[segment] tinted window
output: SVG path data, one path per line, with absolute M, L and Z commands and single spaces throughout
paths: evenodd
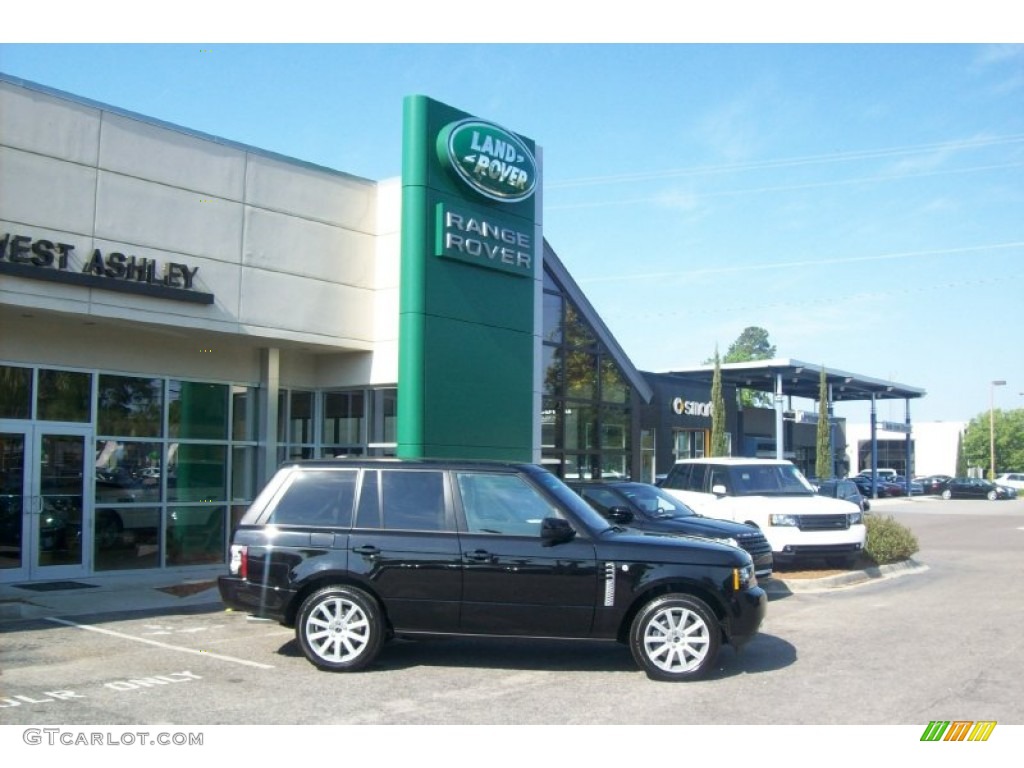
M 598 488 L 584 488 L 581 495 L 596 509 L 603 514 L 607 514 L 612 507 L 626 507 L 627 505 L 624 499 L 621 498 L 616 491 L 606 488 L 596 487 Z
M 535 489 L 518 475 L 481 473 L 456 473 L 457 482 L 469 532 L 532 536 L 539 536 L 541 522 L 545 517 L 559 517 L 558 511 Z
M 676 464 L 672 468 L 663 482 L 662 487 L 680 490 L 686 489 L 689 478 L 691 465 Z
M 433 471 L 416 471 L 382 470 L 380 485 L 383 515 L 383 525 L 384 529 L 438 531 L 447 529 L 445 511 L 443 473 Z
M 357 472 L 353 470 L 317 470 L 298 472 L 280 497 L 268 521 L 269 524 L 288 525 L 337 526 L 346 528 L 350 526 Z

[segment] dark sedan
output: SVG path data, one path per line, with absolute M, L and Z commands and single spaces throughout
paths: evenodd
M 820 482 L 817 486 L 817 494 L 825 496 L 849 501 L 858 505 L 863 512 L 869 511 L 870 504 L 867 498 L 861 492 L 856 483 L 849 479 L 828 479 Z
M 879 477 L 876 484 L 877 498 L 884 498 L 897 497 L 906 495 L 905 489 L 901 486 L 884 480 Z M 866 475 L 857 475 L 850 479 L 856 484 L 862 495 L 870 499 L 873 495 L 871 477 Z
M 758 578 L 770 576 L 774 568 L 771 547 L 764 535 L 754 526 L 701 516 L 670 494 L 655 486 L 644 483 L 624 481 L 588 482 L 575 482 L 569 481 L 568 485 L 585 499 L 594 509 L 611 522 L 649 532 L 682 534 L 726 541 L 742 548 L 750 553 Z
M 941 493 L 942 499 L 969 498 L 995 500 L 1009 499 L 1009 493 L 1006 488 L 981 478 L 954 478 L 947 485 Z
M 915 478 L 915 482 L 921 483 L 924 495 L 940 495 L 948 484 L 953 478 L 949 475 L 933 475 Z

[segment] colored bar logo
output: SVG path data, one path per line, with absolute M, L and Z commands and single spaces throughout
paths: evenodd
M 931 721 L 926 728 L 920 740 L 925 741 L 987 741 L 998 721 Z

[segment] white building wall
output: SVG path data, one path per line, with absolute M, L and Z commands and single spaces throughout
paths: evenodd
M 73 244 L 68 269 L 80 272 L 94 250 L 156 260 L 160 267 L 172 261 L 196 268 L 195 289 L 214 294 L 214 304 L 206 305 L 4 275 L 0 280 L 0 314 L 5 325 L 0 358 L 13 361 L 61 363 L 147 373 L 165 372 L 170 354 L 176 369 L 211 378 L 259 379 L 259 348 L 287 349 L 281 374 L 283 385 L 324 386 L 393 385 L 397 377 L 397 355 L 400 186 L 396 181 L 382 184 L 266 153 L 32 86 L 0 80 L 0 232 Z
M 914 476 L 924 476 L 936 474 L 955 475 L 957 446 L 959 438 L 966 426 L 966 422 L 912 422 L 912 436 L 914 447 Z M 850 463 L 850 474 L 857 474 L 860 470 L 870 469 L 870 466 L 858 466 L 858 446 L 861 441 L 870 441 L 870 423 L 848 423 L 846 431 L 847 437 L 847 457 Z M 877 440 L 903 441 L 905 434 L 884 431 L 879 428 L 876 433 Z

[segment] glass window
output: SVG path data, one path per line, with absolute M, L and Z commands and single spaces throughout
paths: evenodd
M 574 404 L 565 408 L 564 412 L 565 430 L 565 449 L 570 450 L 585 450 L 597 447 L 597 409 L 593 407 Z
M 578 350 L 567 350 L 565 354 L 565 365 L 564 369 L 566 396 L 571 398 L 590 399 L 597 399 L 597 356 L 589 352 Z
M 448 527 L 446 521 L 442 473 L 430 471 L 381 470 L 381 491 L 384 529 L 443 531 Z
M 162 443 L 152 442 L 97 440 L 96 445 L 95 472 L 95 497 L 97 502 L 106 504 L 117 503 L 154 502 L 162 499 Z
M 563 355 L 562 348 L 546 345 L 542 349 L 542 363 L 543 367 L 542 378 L 542 393 L 547 396 L 560 396 L 562 392 L 562 363 Z
M 0 366 L 0 418 L 19 419 L 31 419 L 32 389 L 32 370 L 28 368 L 5 366 Z
M 255 441 L 257 437 L 258 413 L 258 389 L 254 387 L 239 386 L 231 386 L 232 412 L 232 439 L 242 441 Z
M 160 507 L 97 508 L 94 518 L 94 566 L 97 571 L 155 568 L 160 566 Z
M 91 393 L 92 375 L 88 373 L 42 369 L 39 371 L 38 418 L 42 420 L 88 423 L 92 421 L 91 406 Z
M 306 391 L 292 391 L 289 397 L 288 426 L 287 442 L 292 443 L 312 443 L 314 439 L 313 430 L 313 419 L 314 393 Z
M 364 442 L 365 400 L 363 392 L 325 392 L 324 397 L 324 412 L 322 424 L 322 440 L 324 444 L 354 445 Z
M 609 355 L 604 355 L 601 361 L 601 399 L 606 402 L 623 403 L 628 402 L 629 394 L 629 387 L 618 366 Z
M 231 486 L 231 500 L 248 500 L 254 498 L 257 490 L 257 448 L 253 446 L 232 447 Z
M 226 533 L 225 519 L 226 515 L 226 506 L 204 506 L 190 507 L 173 507 L 169 509 L 166 534 L 167 544 L 167 566 L 220 563 L 224 561 Z
M 321 470 L 296 473 L 293 480 L 276 503 L 268 524 L 348 527 L 351 525 L 352 509 L 358 472 L 354 470 Z
M 571 303 L 567 303 L 565 309 L 565 321 L 564 332 L 566 344 L 572 347 L 583 348 L 593 348 L 596 343 L 596 337 L 589 327 L 580 316 L 576 308 Z
M 543 342 L 559 344 L 563 341 L 562 324 L 562 316 L 563 300 L 560 295 L 544 292 L 543 297 Z
M 121 376 L 102 374 L 99 377 L 97 427 L 99 434 L 128 437 L 158 437 L 162 436 L 163 410 L 163 379 Z
M 559 516 L 557 510 L 532 486 L 517 475 L 481 473 L 456 473 L 457 482 L 468 531 L 472 533 L 483 533 L 539 537 L 541 523 L 544 518 Z
M 169 436 L 175 438 L 225 440 L 228 435 L 228 386 L 219 384 L 171 380 L 169 390 L 168 416 L 169 422 Z
M 173 443 L 168 447 L 167 476 L 168 499 L 172 501 L 187 501 L 202 502 L 225 501 L 227 492 L 226 475 L 226 445 L 216 445 Z

